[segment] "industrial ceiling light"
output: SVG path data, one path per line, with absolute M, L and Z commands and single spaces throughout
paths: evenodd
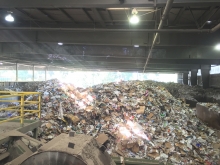
M 131 24 L 135 24 L 139 23 L 139 17 L 137 15 L 138 11 L 134 8 L 132 11 L 132 15 L 129 20 L 129 21 Z
M 212 21 L 207 21 L 208 24 L 212 23 Z
M 130 10 L 130 8 L 107 8 L 107 10 Z
M 134 15 L 130 18 L 129 22 L 130 20 L 130 23 L 135 24 L 139 23 L 139 17 L 138 17 L 135 15 Z
M 220 44 L 217 44 L 215 47 L 215 49 L 220 51 Z
M 62 42 L 58 42 L 58 46 L 59 44 L 60 46 L 64 44 Z
M 8 12 L 10 13 L 5 16 L 5 20 L 8 22 L 14 22 L 14 17 L 12 16 L 12 12 Z
M 138 45 L 134 45 L 134 47 L 138 48 L 140 46 Z

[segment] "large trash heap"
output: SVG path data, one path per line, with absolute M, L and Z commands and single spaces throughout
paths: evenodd
M 109 142 L 107 146 L 107 152 L 113 156 L 117 156 L 153 159 L 174 164 L 218 164 L 220 160 L 220 141 L 217 135 L 217 131 L 215 131 L 199 121 L 195 115 L 195 110 L 189 108 L 183 101 L 173 97 L 164 87 L 158 86 L 156 82 L 148 81 L 132 81 L 116 83 L 112 83 L 97 85 L 87 89 L 75 88 L 74 85 L 62 83 L 57 80 L 50 80 L 39 85 L 38 89 L 42 94 L 42 113 L 41 118 L 42 122 L 40 138 L 44 141 L 49 141 L 61 133 L 67 133 L 74 130 L 77 134 L 85 134 L 93 136 L 97 136 L 101 133 L 107 134 Z

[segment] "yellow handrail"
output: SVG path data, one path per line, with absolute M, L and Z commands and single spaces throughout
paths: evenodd
M 20 112 L 20 115 L 15 117 L 5 119 L 5 120 L 0 121 L 0 123 L 8 122 L 9 121 L 20 118 L 21 125 L 23 126 L 24 122 L 24 117 L 33 114 L 38 113 L 38 117 L 40 118 L 41 114 L 41 93 L 39 92 L 23 92 L 5 91 L 0 91 L 0 103 L 3 102 L 10 102 L 8 103 L 14 102 L 18 103 L 21 105 L 14 106 L 10 106 L 2 108 L 0 108 L 0 112 L 4 110 L 5 111 L 16 111 Z M 27 95 L 38 95 L 38 100 L 33 101 L 27 100 L 29 101 L 25 101 L 25 96 L 29 96 Z M 31 105 L 38 105 L 38 109 L 36 110 L 26 110 L 25 107 Z M 14 99 L 12 100 L 2 100 L 5 98 L 9 98 L 11 97 Z M 17 101 L 16 99 L 15 101 L 14 97 L 18 97 Z M 27 114 L 25 114 L 25 112 L 30 112 Z M 4 94 L 6 95 L 1 95 Z

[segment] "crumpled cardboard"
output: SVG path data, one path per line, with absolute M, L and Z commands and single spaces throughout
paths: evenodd
M 132 150 L 134 153 L 138 153 L 139 151 L 139 145 L 136 143 L 135 143 L 132 148 Z
M 137 114 L 144 114 L 145 110 L 145 106 L 139 106 L 141 107 L 137 110 L 136 111 Z
M 79 122 L 80 120 L 78 117 L 71 114 L 67 114 L 66 117 L 70 119 L 71 119 L 71 121 L 75 124 Z
M 102 145 L 103 144 L 108 140 L 108 136 L 105 134 L 99 134 L 97 138 L 96 139 L 97 142 Z

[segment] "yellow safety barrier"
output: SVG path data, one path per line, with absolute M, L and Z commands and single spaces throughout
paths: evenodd
M 7 122 L 16 119 L 20 118 L 21 125 L 23 126 L 24 122 L 24 117 L 30 115 L 37 113 L 38 113 L 38 117 L 40 118 L 41 114 L 41 93 L 39 92 L 23 92 L 5 91 L 0 91 L 0 102 L 16 102 L 20 104 L 16 106 L 10 106 L 2 108 L 0 108 L 0 112 L 3 111 L 16 111 L 20 112 L 20 115 L 15 117 L 8 118 L 4 120 L 0 121 L 0 123 Z M 35 96 L 35 100 L 37 97 L 37 100 L 31 101 L 27 100 L 26 102 L 25 100 L 25 96 L 29 96 L 31 95 Z M 37 109 L 35 110 L 25 110 L 25 106 L 26 107 L 32 105 L 37 105 Z M 15 99 L 13 98 L 16 97 L 20 99 L 13 100 L 3 100 L 6 98 L 11 98 Z M 30 112 L 26 114 L 25 113 L 25 112 Z

